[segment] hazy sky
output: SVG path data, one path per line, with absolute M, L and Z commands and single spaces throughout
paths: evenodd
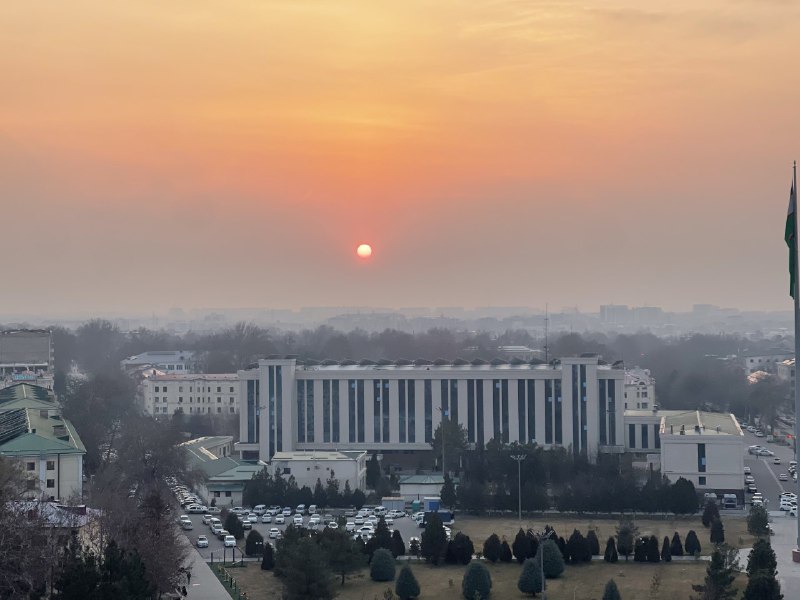
M 653 2 L 638 0 L 361 0 L 119 0 L 4 0 L 0 5 L 0 253 L 5 257 L 0 312 L 159 311 L 173 306 L 508 305 L 595 308 L 602 303 L 653 304 L 679 310 L 701 301 L 744 308 L 789 309 L 787 253 L 782 238 L 792 159 L 800 157 L 800 8 L 794 0 L 724 0 Z M 364 240 L 376 250 L 370 262 L 356 260 L 355 247 Z

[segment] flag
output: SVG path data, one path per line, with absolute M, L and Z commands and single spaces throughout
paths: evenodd
M 796 283 L 795 281 L 796 273 L 797 247 L 797 242 L 795 226 L 796 220 L 795 216 L 797 201 L 797 191 L 793 181 L 790 191 L 790 196 L 787 217 L 785 227 L 785 241 L 789 249 L 790 290 L 790 297 L 795 298 Z

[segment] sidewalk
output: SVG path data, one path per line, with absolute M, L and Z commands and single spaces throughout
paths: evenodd
M 800 589 L 800 563 L 792 562 L 792 550 L 795 546 L 795 541 L 797 533 L 797 522 L 795 518 L 789 517 L 784 513 L 770 512 L 771 521 L 775 534 L 771 536 L 770 542 L 776 555 L 778 577 L 784 597 L 788 599 L 796 597 L 792 591 Z M 743 548 L 739 554 L 742 571 L 746 569 L 750 548 Z
M 187 600 L 226 600 L 230 599 L 230 595 L 222 584 L 212 571 L 209 565 L 203 559 L 195 549 L 191 545 L 190 553 L 185 563 L 185 567 L 191 570 L 191 585 L 187 587 L 188 594 Z

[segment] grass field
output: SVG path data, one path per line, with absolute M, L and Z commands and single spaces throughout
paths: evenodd
M 474 517 L 460 515 L 453 527 L 454 532 L 461 531 L 470 537 L 477 551 L 481 551 L 483 542 L 494 532 L 511 544 L 519 528 L 519 522 L 514 518 Z M 616 534 L 617 520 L 605 520 L 575 517 L 550 516 L 541 520 L 523 520 L 523 528 L 543 529 L 547 523 L 555 528 L 558 535 L 567 539 L 576 528 L 585 536 L 590 528 L 595 529 L 603 552 L 607 538 Z M 694 529 L 698 536 L 702 549 L 702 554 L 710 554 L 710 530 L 703 527 L 699 517 L 660 520 L 654 519 L 636 519 L 634 523 L 638 526 L 640 535 L 655 535 L 659 541 L 659 548 L 665 535 L 671 538 L 676 530 L 684 542 L 689 530 Z M 738 548 L 751 547 L 755 539 L 747 532 L 746 517 L 726 517 L 723 521 L 726 543 Z
M 553 600 L 600 600 L 606 582 L 612 577 L 616 582 L 625 600 L 671 600 L 691 597 L 691 584 L 703 582 L 707 562 L 674 562 L 667 564 L 627 563 L 621 562 L 614 565 L 597 561 L 589 565 L 567 567 L 561 579 L 548 581 L 548 599 Z M 420 562 L 411 564 L 422 591 L 420 599 L 462 600 L 461 584 L 465 566 L 446 566 L 434 567 Z M 251 600 L 266 598 L 280 598 L 283 583 L 270 572 L 261 571 L 258 564 L 252 563 L 245 569 L 237 569 L 234 573 L 238 583 Z M 380 583 L 370 581 L 368 571 L 364 571 L 349 579 L 344 587 L 335 586 L 339 600 L 382 600 L 387 589 L 394 591 L 394 582 Z M 517 590 L 517 582 L 522 568 L 515 563 L 487 564 L 493 580 L 492 599 L 520 599 L 526 597 Z M 737 584 L 743 589 L 747 579 L 740 575 Z M 657 591 L 652 589 L 656 574 L 660 579 Z

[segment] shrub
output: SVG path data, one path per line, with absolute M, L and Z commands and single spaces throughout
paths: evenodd
M 539 547 L 537 555 L 534 559 L 537 563 L 541 561 L 542 557 L 539 556 L 539 552 L 543 552 L 543 566 L 545 577 L 549 579 L 560 577 L 564 570 L 565 566 L 562 553 L 555 542 L 551 540 L 545 540 Z
M 472 562 L 467 568 L 462 581 L 462 592 L 465 600 L 485 600 L 489 598 L 491 591 L 492 583 L 490 574 L 486 566 L 478 562 Z
M 608 538 L 606 548 L 604 554 L 604 562 L 615 563 L 618 561 L 618 554 L 613 536 Z
M 596 533 L 594 529 L 590 529 L 587 533 L 586 539 L 588 543 L 591 556 L 596 556 L 600 555 L 600 547 L 599 540 Z
M 500 561 L 503 562 L 508 563 L 512 562 L 513 558 L 512 552 L 506 540 L 503 540 L 501 545 L 500 556 Z
M 242 523 L 234 513 L 229 513 L 227 517 L 224 522 L 224 528 L 237 540 L 241 540 L 244 536 L 244 529 Z
M 494 533 L 484 542 L 483 551 L 484 557 L 491 562 L 494 563 L 499 559 L 502 545 L 498 536 Z
M 701 551 L 701 546 L 696 534 L 694 530 L 690 530 L 687 535 L 685 545 L 685 550 L 687 554 L 692 555 L 698 555 Z
M 678 532 L 674 532 L 670 548 L 670 552 L 672 556 L 683 556 L 684 551 L 682 545 L 681 538 Z
M 668 536 L 665 536 L 663 541 L 661 553 L 661 557 L 662 561 L 667 562 L 671 562 L 671 554 L 670 541 Z
M 538 562 L 531 558 L 524 560 L 522 572 L 518 581 L 518 589 L 524 594 L 529 594 L 534 595 L 538 592 L 542 591 L 542 580 L 540 566 Z
M 749 512 L 747 520 L 748 532 L 753 535 L 759 536 L 768 535 L 768 515 L 766 509 L 762 506 L 752 506 Z
M 637 537 L 634 547 L 634 562 L 646 562 L 647 558 L 647 546 L 646 539 L 641 537 Z
M 394 557 L 405 555 L 405 544 L 401 534 L 399 530 L 395 530 L 392 536 L 392 553 Z
M 519 564 L 523 564 L 530 555 L 530 539 L 522 529 L 520 528 L 512 545 L 513 554 Z
M 438 565 L 440 560 L 444 557 L 447 543 L 446 534 L 442 522 L 438 515 L 434 513 L 428 518 L 425 529 L 422 534 L 421 547 L 421 552 L 422 556 L 433 564 Z
M 272 546 L 269 542 L 265 542 L 264 546 L 261 565 L 261 570 L 272 570 L 274 567 L 274 555 Z
M 717 503 L 711 500 L 707 500 L 705 504 L 701 520 L 705 527 L 709 527 L 712 523 L 714 519 L 719 519 L 720 515 Z
M 379 548 L 374 552 L 370 566 L 370 576 L 373 581 L 383 582 L 395 580 L 395 562 L 394 558 L 389 550 L 383 548 Z
M 613 579 L 610 579 L 606 584 L 602 598 L 602 600 L 621 600 L 621 596 L 617 586 Z
M 646 550 L 647 562 L 657 563 L 660 562 L 660 557 L 659 546 L 657 538 L 652 534 L 647 540 L 646 546 Z
M 245 544 L 245 555 L 252 556 L 261 555 L 263 552 L 263 536 L 253 528 L 247 536 Z
M 677 514 L 691 514 L 696 512 L 698 507 L 698 502 L 695 488 L 692 482 L 680 476 L 677 481 L 670 487 L 668 492 L 670 510 Z
M 419 557 L 421 552 L 421 547 L 419 539 L 413 537 L 409 544 L 409 553 L 413 556 Z
M 724 543 L 725 539 L 724 528 L 722 522 L 720 518 L 716 518 L 711 524 L 710 539 L 711 543 L 716 544 L 720 544 Z
M 420 587 L 409 565 L 407 563 L 401 570 L 397 578 L 395 592 L 400 600 L 410 600 L 416 598 L 420 595 Z

